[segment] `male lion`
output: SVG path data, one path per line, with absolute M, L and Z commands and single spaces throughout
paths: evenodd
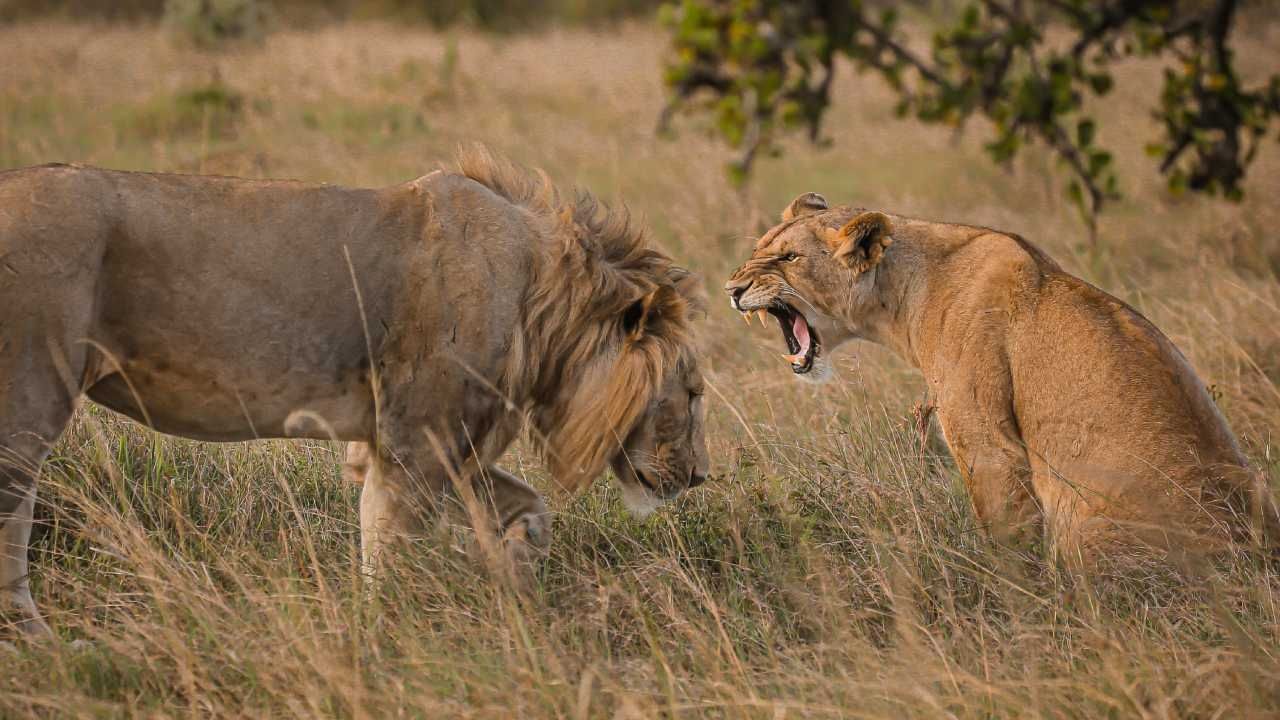
M 612 462 L 628 499 L 651 506 L 705 480 L 707 466 L 700 401 L 702 386 L 689 335 L 695 280 L 646 242 L 623 213 L 605 211 L 589 194 L 565 203 L 551 186 L 478 149 L 462 155 L 458 174 L 440 171 L 384 189 L 356 189 L 292 182 L 120 172 L 59 165 L 0 172 L 0 598 L 21 613 L 23 631 L 48 632 L 28 592 L 26 557 L 38 467 L 68 422 L 81 395 L 160 431 L 202 440 L 231 441 L 278 437 L 332 438 L 368 443 L 370 467 L 360 502 L 363 555 L 370 570 L 391 537 L 421 531 L 446 497 L 480 498 L 496 531 L 541 550 L 549 539 L 548 510 L 532 488 L 492 464 L 517 435 L 526 417 L 557 481 L 567 489 L 581 488 Z
M 944 435 L 962 473 L 978 517 L 998 540 L 1018 544 L 1044 533 L 1064 559 L 1076 565 L 1121 558 L 1120 548 L 1158 548 L 1157 553 L 1208 549 L 1252 526 L 1255 512 L 1266 525 L 1276 525 L 1275 508 L 1203 384 L 1175 346 L 1135 309 L 1064 271 L 1042 251 L 1017 236 L 984 228 L 929 222 L 846 207 L 829 208 L 822 196 L 809 192 L 795 199 L 725 286 L 735 308 L 745 313 L 767 313 L 779 320 L 793 372 L 805 378 L 827 372 L 827 353 L 853 337 L 887 345 L 922 371 Z

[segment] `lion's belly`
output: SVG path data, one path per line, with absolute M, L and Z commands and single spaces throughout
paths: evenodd
M 290 389 L 279 387 L 277 393 L 271 390 L 237 389 L 229 384 L 205 379 L 175 377 L 162 372 L 151 372 L 134 366 L 125 374 L 111 373 L 92 385 L 86 393 L 96 403 L 126 415 L 161 432 L 203 441 L 239 441 L 263 438 L 300 438 L 354 440 L 369 439 L 373 433 L 373 399 L 368 387 L 354 378 L 345 382 L 311 383 L 305 381 L 293 383 Z

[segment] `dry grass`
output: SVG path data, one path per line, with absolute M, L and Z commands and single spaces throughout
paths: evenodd
M 846 352 L 840 381 L 816 390 L 789 380 L 774 332 L 746 331 L 725 303 L 713 302 L 705 338 L 711 372 L 710 445 L 721 479 L 645 523 L 628 519 L 605 482 L 581 498 L 556 500 L 556 542 L 534 597 L 517 600 L 490 585 L 449 536 L 424 541 L 378 599 L 366 602 L 358 586 L 355 491 L 338 480 L 334 448 L 319 443 L 208 445 L 157 436 L 92 408 L 85 409 L 48 466 L 40 491 L 50 504 L 34 550 L 36 596 L 63 638 L 89 640 L 88 649 L 35 645 L 0 657 L 0 715 L 201 716 L 758 717 L 1250 717 L 1280 712 L 1280 584 L 1274 570 L 1245 558 L 1191 583 L 1131 575 L 1092 589 L 984 550 L 951 462 L 937 440 L 919 441 L 908 414 L 922 387 L 911 369 L 881 349 L 861 345 Z M 1134 63 L 1101 113 L 1105 142 L 1117 151 L 1128 197 L 1102 223 L 1103 250 L 1090 253 L 1047 157 L 1032 152 L 1006 173 L 987 164 L 975 139 L 894 121 L 879 89 L 845 74 L 828 130 L 837 145 L 824 153 L 797 144 L 784 160 L 763 162 L 754 189 L 739 196 L 724 181 L 725 152 L 688 124 L 675 142 L 654 139 L 661 36 L 637 26 L 616 34 L 558 33 L 535 37 L 457 36 L 455 65 L 447 38 L 378 24 L 274 35 L 263 46 L 218 56 L 173 48 L 155 29 L 21 24 L 0 32 L 0 168 L 62 159 L 123 168 L 212 172 L 371 184 L 402 181 L 431 169 L 462 141 L 478 139 L 554 176 L 625 200 L 644 215 L 658 241 L 705 276 L 712 296 L 760 228 L 800 191 L 926 217 L 991 225 L 1027 235 L 1075 271 L 1134 304 L 1172 336 L 1212 386 L 1252 458 L 1280 480 L 1280 205 L 1280 147 L 1264 148 L 1241 206 L 1167 197 L 1140 147 L 1152 130 L 1142 108 L 1155 91 L 1158 68 Z M 1273 70 L 1280 58 L 1280 25 L 1250 27 L 1240 59 L 1254 72 Z M 517 449 L 508 465 L 547 488 L 543 471 Z

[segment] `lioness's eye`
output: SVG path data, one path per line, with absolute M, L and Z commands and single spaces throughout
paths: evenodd
M 788 252 L 781 257 L 781 262 L 792 262 L 798 259 L 799 256 L 792 252 Z

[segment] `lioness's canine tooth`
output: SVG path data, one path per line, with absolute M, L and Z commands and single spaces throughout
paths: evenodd
M 751 317 L 749 313 L 745 311 L 741 311 L 741 316 L 745 323 L 750 327 L 751 325 L 750 319 Z
M 766 317 L 767 319 L 767 313 L 764 309 L 760 309 L 755 312 L 762 326 L 767 328 Z

